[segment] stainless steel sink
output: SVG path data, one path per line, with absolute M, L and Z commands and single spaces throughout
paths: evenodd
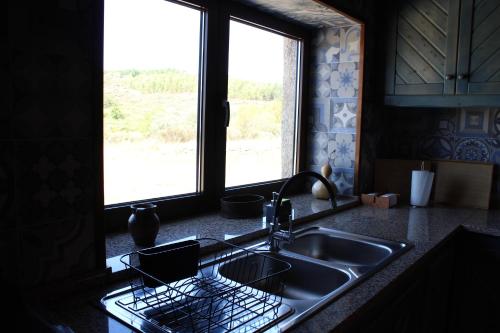
M 325 296 L 348 282 L 352 278 L 350 274 L 340 269 L 312 262 L 278 254 L 267 252 L 261 252 L 271 257 L 288 262 L 293 267 L 281 277 L 284 283 L 284 288 L 280 294 L 285 298 L 296 300 L 315 300 Z M 262 256 L 253 256 L 235 260 L 223 265 L 219 268 L 219 273 L 223 276 L 234 281 L 245 284 L 251 282 L 252 275 L 244 271 L 252 268 L 250 267 L 262 267 L 262 263 L 256 263 L 255 260 L 260 261 L 264 260 Z M 277 284 L 262 283 L 258 285 L 252 287 L 271 293 L 276 293 L 281 286 Z M 264 268 L 273 271 L 272 266 Z
M 363 266 L 374 266 L 391 256 L 391 254 L 402 247 L 401 243 L 388 242 L 383 240 L 351 234 L 329 229 L 314 227 L 302 231 L 295 235 L 295 241 L 291 243 L 286 243 L 282 245 L 282 249 L 320 260 L 348 265 Z
M 281 244 L 279 253 L 270 253 L 268 245 L 262 243 L 253 248 L 261 250 L 267 254 L 289 263 L 293 266 L 283 278 L 283 282 L 286 286 L 283 292 L 283 303 L 294 309 L 294 313 L 275 325 L 270 331 L 280 332 L 293 326 L 319 309 L 332 301 L 351 288 L 357 285 L 405 252 L 410 247 L 408 243 L 391 241 L 319 227 L 312 227 L 294 232 L 294 242 Z M 239 282 L 238 277 L 226 275 L 227 278 Z M 271 293 L 276 292 L 272 290 L 265 290 Z M 221 275 L 225 274 L 222 268 Z
M 246 294 L 254 295 L 262 294 L 280 301 L 275 309 L 267 317 L 259 319 L 258 331 L 281 332 L 295 325 L 361 282 L 406 251 L 410 247 L 406 243 L 390 241 L 318 227 L 313 227 L 294 232 L 294 242 L 281 244 L 278 252 L 271 252 L 269 243 L 261 243 L 249 248 L 255 253 L 244 256 L 244 249 L 219 260 L 207 260 L 202 267 L 214 271 L 226 282 L 242 285 L 248 285 L 249 290 L 245 289 Z M 124 321 L 128 325 L 144 332 L 166 332 L 161 329 L 157 330 L 152 328 L 154 323 L 149 320 L 155 316 L 143 311 L 143 306 L 136 307 L 136 296 L 131 286 L 109 294 L 101 300 L 101 305 L 105 310 Z M 283 273 L 272 277 L 277 282 L 269 284 L 268 280 L 254 279 L 259 270 L 272 272 L 280 271 L 268 265 L 277 265 L 281 261 L 291 265 L 290 269 Z M 163 304 L 162 296 L 168 289 L 156 291 L 152 294 L 144 294 L 145 299 L 153 295 L 159 304 Z M 240 326 L 244 332 L 256 331 L 254 327 Z M 280 260 L 266 260 L 266 255 Z M 143 316 L 138 318 L 137 313 Z M 265 255 L 258 255 L 254 252 Z

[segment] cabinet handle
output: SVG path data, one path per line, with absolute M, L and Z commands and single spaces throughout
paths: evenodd
M 452 80 L 456 77 L 452 74 L 447 74 L 445 77 L 446 80 Z
M 223 101 L 223 106 L 225 114 L 225 127 L 229 127 L 230 121 L 230 105 L 229 101 L 225 100 L 227 101 Z
M 468 74 L 459 74 L 457 78 L 460 80 L 466 79 L 468 76 Z

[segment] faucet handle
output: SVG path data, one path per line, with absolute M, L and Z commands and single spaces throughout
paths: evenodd
M 289 238 L 289 242 L 293 242 L 294 240 L 294 236 L 292 226 L 292 213 L 291 215 L 290 213 L 288 222 L 289 226 L 288 224 L 289 230 L 288 229 Z
M 279 195 L 280 194 L 276 192 L 272 192 L 272 204 L 275 205 Z

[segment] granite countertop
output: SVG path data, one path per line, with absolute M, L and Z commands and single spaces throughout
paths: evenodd
M 265 235 L 266 231 L 269 227 L 264 217 L 241 219 L 228 219 L 224 218 L 217 212 L 182 219 L 162 224 L 159 231 L 156 241 L 156 245 L 164 244 L 169 242 L 206 237 L 224 240 L 230 240 L 235 243 L 240 243 L 250 239 Z M 331 205 L 329 200 L 320 200 L 312 198 L 311 194 L 301 194 L 290 197 L 293 210 L 292 214 L 295 221 L 302 222 L 317 218 L 332 213 Z M 114 266 L 120 255 L 142 248 L 135 245 L 130 235 L 127 231 L 110 233 L 106 237 L 106 256 L 108 259 L 108 266 Z M 358 197 L 346 196 L 338 196 L 336 201 L 339 209 L 343 209 L 357 205 L 359 201 Z
M 303 218 L 296 229 L 312 226 L 321 226 L 390 240 L 410 242 L 414 246 L 408 251 L 381 270 L 327 305 L 312 316 L 290 330 L 292 332 L 316 332 L 332 330 L 359 309 L 451 233 L 462 225 L 482 232 L 500 234 L 500 210 L 489 211 L 470 209 L 438 207 L 424 208 L 399 207 L 388 209 L 381 209 L 364 206 L 360 206 L 307 222 L 307 218 Z M 118 283 L 85 294 L 86 301 L 79 297 L 63 302 L 50 304 L 49 318 L 53 322 L 63 323 L 71 327 L 77 332 L 132 332 L 104 313 L 89 305 L 89 301 L 95 301 L 106 292 L 120 288 Z M 240 224 L 241 229 L 225 220 L 207 218 L 205 227 L 202 221 L 199 225 L 183 227 L 179 225 L 174 229 L 182 231 L 178 238 L 183 238 L 191 234 L 207 236 L 208 228 L 219 235 L 231 234 L 242 235 L 249 230 L 257 235 L 264 226 L 258 226 L 258 221 L 250 222 L 251 226 Z M 311 206 L 310 199 L 309 203 L 295 204 L 295 208 Z M 169 241 L 166 232 L 161 240 Z M 201 232 L 206 228 L 206 233 Z

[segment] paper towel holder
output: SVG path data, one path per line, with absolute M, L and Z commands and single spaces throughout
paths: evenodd
M 422 161 L 420 170 L 413 170 L 412 173 L 411 186 L 410 201 L 410 205 L 415 208 L 416 207 L 426 207 L 428 204 L 431 192 L 434 176 L 434 172 L 426 171 L 424 165 L 424 161 Z

